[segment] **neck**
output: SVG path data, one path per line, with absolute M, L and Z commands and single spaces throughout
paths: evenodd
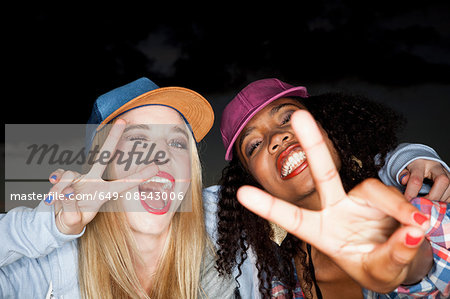
M 135 267 L 137 275 L 143 287 L 147 292 L 150 290 L 153 279 L 153 277 L 157 270 L 160 257 L 164 247 L 167 236 L 169 232 L 169 227 L 165 231 L 160 234 L 156 235 L 151 235 L 133 231 L 134 238 L 136 243 L 137 249 L 141 259 L 136 262 Z
M 321 201 L 318 193 L 315 189 L 310 192 L 300 197 L 294 202 L 292 203 L 296 205 L 296 206 L 310 210 L 321 210 Z

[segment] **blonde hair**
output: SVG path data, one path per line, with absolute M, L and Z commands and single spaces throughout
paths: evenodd
M 191 184 L 182 205 L 191 204 L 192 208 L 191 212 L 177 212 L 172 218 L 167 238 L 153 280 L 154 281 L 150 294 L 146 293 L 140 283 L 134 266 L 140 259 L 131 229 L 127 221 L 125 213 L 120 210 L 114 200 L 103 205 L 102 210 L 86 227 L 85 234 L 79 239 L 78 248 L 80 294 L 84 298 L 197 298 L 200 290 L 200 271 L 203 252 L 206 241 L 206 235 L 203 218 L 201 166 L 195 142 L 189 133 L 191 156 Z M 101 144 L 108 130 L 95 137 L 93 146 Z

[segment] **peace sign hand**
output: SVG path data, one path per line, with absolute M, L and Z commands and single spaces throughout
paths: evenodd
M 97 161 L 93 165 L 88 173 L 84 175 L 71 171 L 57 170 L 50 175 L 50 182 L 55 184 L 50 190 L 48 194 L 64 194 L 64 200 L 46 200 L 46 204 L 55 204 L 56 218 L 56 225 L 61 233 L 68 234 L 77 234 L 81 233 L 84 227 L 95 217 L 102 205 L 110 199 L 112 194 L 119 194 L 128 190 L 136 186 L 157 174 L 159 168 L 154 164 L 150 165 L 138 172 L 121 179 L 110 181 L 103 180 L 102 176 L 108 163 Z M 118 119 L 112 128 L 99 153 L 109 152 L 114 153 L 117 145 L 126 126 L 126 121 Z M 80 195 L 89 200 L 74 200 L 82 197 L 76 195 Z M 115 155 L 111 154 L 110 159 Z
M 292 125 L 299 141 L 308 158 L 308 162 L 322 205 L 322 210 L 318 211 L 303 209 L 277 198 L 257 188 L 247 186 L 239 188 L 237 198 L 247 208 L 258 215 L 283 227 L 292 234 L 305 241 L 330 257 L 345 271 L 363 287 L 379 292 L 389 292 L 405 281 L 409 274 L 411 263 L 417 254 L 429 223 L 428 219 L 404 199 L 401 193 L 391 187 L 386 186 L 376 179 L 369 179 L 358 185 L 347 194 L 344 190 L 337 170 L 322 136 L 312 116 L 304 110 L 299 110 L 292 115 Z

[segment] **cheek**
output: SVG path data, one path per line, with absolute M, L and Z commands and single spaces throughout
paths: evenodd
M 177 196 L 180 192 L 185 195 L 191 183 L 192 174 L 191 169 L 191 162 L 190 155 L 185 153 L 176 153 L 178 154 L 171 155 L 169 164 L 168 162 L 166 166 L 160 166 L 160 170 L 167 171 L 174 177 L 176 183 L 174 191 Z
M 174 171 L 180 175 L 180 178 L 186 179 L 190 179 L 191 173 L 191 161 L 189 153 L 177 153 L 171 156 L 172 163 L 171 167 Z
M 274 184 L 276 184 L 276 179 L 277 173 L 276 169 L 274 165 L 271 166 L 267 158 L 259 156 L 254 158 L 252 162 L 249 166 L 249 171 L 257 182 L 267 191 L 271 193 L 274 188 Z

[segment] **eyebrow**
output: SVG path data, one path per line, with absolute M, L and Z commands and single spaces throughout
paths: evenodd
M 282 108 L 286 106 L 293 106 L 299 108 L 301 108 L 292 103 L 283 103 L 279 105 L 272 108 L 270 112 L 269 111 L 270 116 L 272 116 L 276 113 Z
M 189 140 L 188 134 L 187 134 L 186 130 L 181 127 L 177 125 L 178 126 L 174 126 L 172 129 L 172 131 L 177 133 L 181 133 Z
M 125 133 L 131 130 L 137 129 L 150 130 L 151 130 L 150 126 L 145 124 L 138 124 L 136 125 L 130 125 L 125 128 L 123 133 Z M 180 126 L 176 125 L 170 130 L 176 133 L 182 133 L 188 140 L 189 138 L 187 132 L 182 128 Z
M 139 129 L 150 130 L 149 126 L 144 124 L 139 124 L 135 125 L 130 125 L 125 128 L 123 132 L 124 133 L 125 133 L 131 130 L 135 129 Z

